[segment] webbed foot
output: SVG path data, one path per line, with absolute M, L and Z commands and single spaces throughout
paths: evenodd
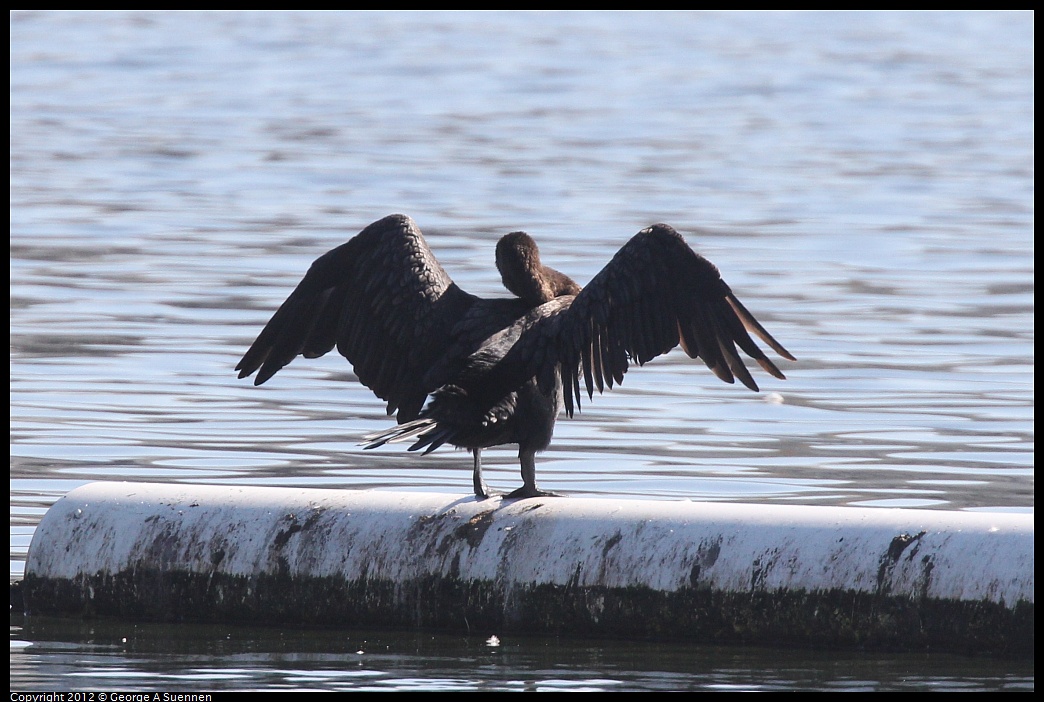
M 484 482 L 480 486 L 476 486 L 475 495 L 477 500 L 482 500 L 502 496 L 502 493 L 489 489 Z
M 538 497 L 564 497 L 561 494 L 548 491 L 541 490 L 533 486 L 528 486 L 524 486 L 513 491 L 502 498 L 505 500 L 510 500 L 531 498 Z

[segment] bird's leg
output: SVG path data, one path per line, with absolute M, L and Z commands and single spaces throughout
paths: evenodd
M 473 458 L 473 485 L 476 498 L 483 499 L 489 498 L 491 494 L 482 477 L 481 456 L 481 448 L 472 448 Z
M 506 495 L 504 499 L 514 499 L 538 497 L 560 496 L 556 493 L 541 490 L 537 488 L 535 478 L 535 450 L 520 450 L 519 456 L 521 467 L 521 473 L 524 483 L 522 487 Z

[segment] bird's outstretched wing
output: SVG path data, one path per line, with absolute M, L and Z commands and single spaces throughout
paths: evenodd
M 738 300 L 712 263 L 693 251 L 672 227 L 657 223 L 634 236 L 559 315 L 549 318 L 549 327 L 542 336 L 553 336 L 555 351 L 560 362 L 566 409 L 571 416 L 581 399 L 580 376 L 589 397 L 622 380 L 630 362 L 643 364 L 680 344 L 690 358 L 700 357 L 719 379 L 731 383 L 737 378 L 751 390 L 759 389 L 737 352 L 737 346 L 769 373 L 782 380 L 784 376 L 752 340 L 747 331 L 754 333 L 784 358 L 795 358 L 777 342 Z
M 300 354 L 311 359 L 323 355 L 335 347 L 351 362 L 360 381 L 388 403 L 389 414 L 397 410 L 399 423 L 415 419 L 432 387 L 424 377 L 455 343 L 453 329 L 479 300 L 456 286 L 432 254 L 415 223 L 406 215 L 390 215 L 368 226 L 354 238 L 317 259 L 292 294 L 285 300 L 236 367 L 241 379 L 259 371 L 254 384 L 261 385 Z

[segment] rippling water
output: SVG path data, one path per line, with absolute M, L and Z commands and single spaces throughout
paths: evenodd
M 422 459 L 394 448 L 362 452 L 359 438 L 392 423 L 342 358 L 299 359 L 261 389 L 236 379 L 231 368 L 315 258 L 388 212 L 414 216 L 445 268 L 464 289 L 485 296 L 504 295 L 492 261 L 495 241 L 504 232 L 525 228 L 541 243 L 544 260 L 585 283 L 639 228 L 668 221 L 719 267 L 738 296 L 800 360 L 782 364 L 786 383 L 759 375 L 761 394 L 722 384 L 678 351 L 629 373 L 624 384 L 558 424 L 553 444 L 537 461 L 542 486 L 572 495 L 1024 511 L 1033 509 L 1033 71 L 1033 15 L 1022 13 L 17 13 L 11 14 L 11 577 L 20 575 L 31 532 L 48 505 L 75 486 L 97 479 L 469 492 L 469 458 L 463 452 L 441 451 Z M 20 679 L 47 687 L 82 686 L 94 662 L 70 672 L 44 652 L 30 664 L 17 634 Z M 520 482 L 513 450 L 486 451 L 491 486 L 512 489 Z M 265 674 L 254 672 L 246 684 L 263 688 Z

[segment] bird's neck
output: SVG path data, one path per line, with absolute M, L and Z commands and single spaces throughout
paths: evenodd
M 510 274 L 502 275 L 503 282 L 506 288 L 519 297 L 532 307 L 536 307 L 562 295 L 575 295 L 580 291 L 580 287 L 566 275 L 554 269 L 542 265 L 537 267 L 514 271 Z

